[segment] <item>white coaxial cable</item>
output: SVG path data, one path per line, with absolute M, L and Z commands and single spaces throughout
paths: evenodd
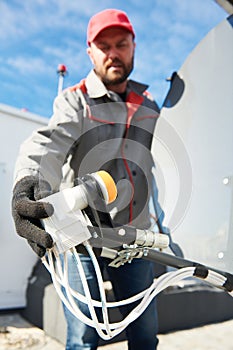
M 96 275 L 97 280 L 100 293 L 100 301 L 92 299 L 82 264 L 78 254 L 74 247 L 70 250 L 77 262 L 77 272 L 80 276 L 83 285 L 84 295 L 80 294 L 69 286 L 68 275 L 68 262 L 66 253 L 64 253 L 64 258 L 63 269 L 59 255 L 56 250 L 48 252 L 48 262 L 45 258 L 41 259 L 51 275 L 54 286 L 59 296 L 62 301 L 72 313 L 76 317 L 88 325 L 95 328 L 101 338 L 108 340 L 122 332 L 128 325 L 139 317 L 145 310 L 154 298 L 161 292 L 168 287 L 190 277 L 195 277 L 195 267 L 188 267 L 173 271 L 168 272 L 155 279 L 151 286 L 142 292 L 127 299 L 115 302 L 107 302 L 105 292 L 103 286 L 103 280 L 97 259 L 91 247 L 87 242 L 86 248 L 92 261 Z M 135 301 L 141 300 L 137 306 L 121 321 L 113 323 L 109 323 L 108 309 L 114 307 L 118 307 Z M 209 270 L 208 275 L 204 280 L 209 283 L 219 287 L 224 285 L 226 278 L 216 271 Z M 88 307 L 90 314 L 90 318 L 85 315 L 78 307 L 77 300 L 85 303 Z M 101 307 L 104 323 L 99 322 L 95 311 L 95 307 Z M 67 299 L 61 290 L 62 286 L 67 293 Z M 54 264 L 54 257 L 56 261 L 57 273 Z
M 95 271 L 98 284 L 99 288 L 101 305 L 102 307 L 102 312 L 104 324 L 106 327 L 107 335 L 108 333 L 110 337 L 111 335 L 111 331 L 109 327 L 109 320 L 107 304 L 106 295 L 104 288 L 103 280 L 101 271 L 99 265 L 99 264 L 95 255 L 92 248 L 88 242 L 86 242 L 88 241 L 84 242 L 84 245 L 87 250 L 92 261 L 93 265 Z M 75 251 L 77 254 L 76 250 Z

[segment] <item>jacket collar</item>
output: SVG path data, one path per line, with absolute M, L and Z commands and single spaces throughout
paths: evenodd
M 112 99 L 112 95 L 109 91 L 98 77 L 94 71 L 95 70 L 91 70 L 86 79 L 86 86 L 88 94 L 91 98 L 97 98 L 102 97 L 105 95 Z M 142 95 L 144 91 L 148 88 L 148 85 L 142 84 L 138 82 L 132 80 L 128 80 L 127 87 L 127 92 L 128 94 L 131 90 L 137 94 Z

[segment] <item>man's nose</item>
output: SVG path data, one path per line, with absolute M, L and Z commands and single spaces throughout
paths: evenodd
M 117 57 L 118 57 L 118 52 L 117 48 L 113 47 L 109 49 L 108 56 L 109 58 L 113 59 Z

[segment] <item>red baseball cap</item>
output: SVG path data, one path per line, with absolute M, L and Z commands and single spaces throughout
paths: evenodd
M 133 37 L 135 37 L 134 29 L 125 12 L 115 9 L 107 9 L 105 10 L 100 12 L 96 14 L 90 19 L 87 30 L 87 40 L 88 46 L 94 40 L 101 31 L 107 28 L 112 27 L 120 27 L 125 29 L 132 33 Z

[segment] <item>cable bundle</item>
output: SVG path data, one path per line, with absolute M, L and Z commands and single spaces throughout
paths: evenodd
M 71 248 L 70 251 L 73 255 L 77 264 L 77 272 L 80 276 L 83 286 L 84 294 L 79 293 L 70 287 L 68 279 L 68 265 L 67 252 L 62 253 L 64 262 L 62 265 L 61 257 L 55 247 L 48 251 L 48 256 L 41 259 L 43 263 L 51 275 L 54 286 L 61 300 L 74 316 L 87 325 L 95 328 L 100 337 L 106 341 L 116 336 L 124 330 L 127 326 L 141 315 L 150 303 L 154 297 L 168 287 L 181 281 L 187 278 L 193 277 L 195 272 L 195 267 L 185 267 L 178 270 L 167 272 L 155 280 L 149 288 L 140 293 L 122 301 L 112 302 L 107 302 L 102 276 L 98 262 L 90 244 L 86 241 L 84 245 L 92 261 L 95 271 L 100 294 L 100 300 L 93 300 L 89 288 L 80 257 L 75 248 Z M 139 304 L 121 321 L 113 323 L 109 322 L 109 309 L 132 303 L 141 300 Z M 205 281 L 218 287 L 222 287 L 227 279 L 219 273 L 209 270 Z M 78 301 L 84 303 L 88 306 L 90 317 L 85 315 L 78 306 Z M 95 308 L 101 308 L 103 322 L 99 322 Z

